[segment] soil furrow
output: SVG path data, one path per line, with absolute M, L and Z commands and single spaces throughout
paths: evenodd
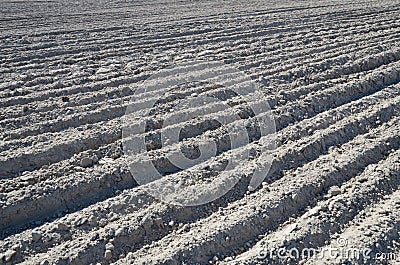
M 301 253 L 304 249 L 308 248 L 316 250 L 320 247 L 324 246 L 326 241 L 330 240 L 330 235 L 336 234 L 361 211 L 371 204 L 376 203 L 386 195 L 393 196 L 391 193 L 399 188 L 400 182 L 400 151 L 393 152 L 384 160 L 377 164 L 369 165 L 364 172 L 341 186 L 331 188 L 325 196 L 325 200 L 321 201 L 314 207 L 309 209 L 301 217 L 290 222 L 272 233 L 267 235 L 248 251 L 238 256 L 232 264 L 236 263 L 245 264 L 251 264 L 257 260 L 263 261 L 264 263 L 285 264 L 297 264 L 303 259 L 313 258 L 301 256 L 295 259 L 282 258 L 276 257 L 276 251 L 281 248 L 288 249 L 296 248 Z

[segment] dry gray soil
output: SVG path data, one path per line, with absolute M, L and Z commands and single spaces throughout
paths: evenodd
M 157 1 L 22 1 L 0 0 L 0 264 L 343 264 L 400 264 L 400 2 L 396 0 L 353 1 L 348 0 L 284 1 L 243 1 Z M 258 84 L 275 117 L 277 146 L 271 169 L 260 187 L 253 191 L 248 190 L 249 172 L 237 169 L 243 178 L 232 190 L 214 202 L 199 206 L 183 207 L 168 204 L 151 197 L 132 178 L 122 148 L 121 121 L 135 87 L 160 69 L 190 60 L 219 60 L 246 73 Z M 269 255 L 273 249 L 322 249 L 343 247 L 343 242 L 348 248 L 369 249 L 369 258 L 314 256 L 309 258 Z M 174 101 L 186 93 L 219 93 L 222 88 L 208 84 L 170 91 L 165 101 Z M 195 141 L 206 134 L 224 138 L 224 130 L 208 120 L 184 141 Z M 155 143 L 151 151 L 155 160 L 166 152 Z M 261 143 L 256 139 L 244 147 L 257 150 Z M 202 167 L 194 167 L 190 173 L 202 175 Z M 233 107 L 245 110 L 238 99 Z M 159 170 L 169 171 L 168 166 L 161 163 Z M 385 254 L 394 253 L 388 258 L 378 258 Z

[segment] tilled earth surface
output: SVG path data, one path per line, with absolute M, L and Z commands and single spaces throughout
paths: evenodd
M 300 264 L 400 264 L 400 1 L 354 1 L 158 1 L 14 1 L 0 0 L 0 15 L 0 264 Z M 235 188 L 214 202 L 199 206 L 181 207 L 167 204 L 151 197 L 132 178 L 122 150 L 122 119 L 135 86 L 161 69 L 182 62 L 200 59 L 221 61 L 246 73 L 258 84 L 275 117 L 277 146 L 270 171 L 261 186 L 252 192 L 247 189 L 249 178 L 246 170 L 237 170 L 244 175 Z M 368 248 L 369 258 L 321 255 L 311 257 L 277 256 L 272 249 L 314 249 L 318 251 L 341 247 L 361 250 Z M 219 86 L 203 85 L 170 91 L 166 100 L 179 99 L 182 93 L 207 93 L 220 91 Z M 209 125 L 197 128 L 185 141 L 190 143 L 207 133 L 215 137 L 224 137 L 223 128 Z M 151 152 L 157 157 L 165 151 L 155 143 Z M 257 138 L 247 146 L 257 149 Z M 202 169 L 198 166 L 191 171 L 200 174 Z

